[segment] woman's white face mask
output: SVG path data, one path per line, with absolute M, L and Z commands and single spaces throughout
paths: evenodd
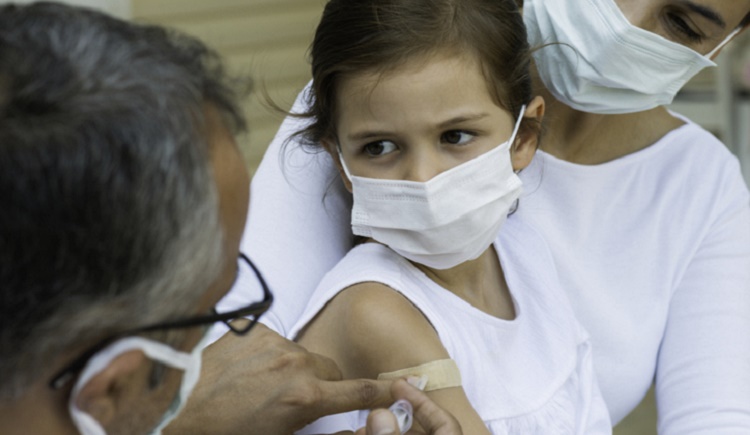
M 613 0 L 524 0 L 524 19 L 527 27 L 529 42 L 532 47 L 551 44 L 534 52 L 534 56 L 538 72 L 547 89 L 560 101 L 573 108 L 586 112 L 608 114 L 630 113 L 643 111 L 671 103 L 678 91 L 703 68 L 717 65 L 710 59 L 741 30 L 734 31 L 710 53 L 703 55 L 689 48 L 631 24 Z
M 128 351 L 141 350 L 148 358 L 176 369 L 183 370 L 182 380 L 176 397 L 157 425 L 150 433 L 159 434 L 174 418 L 181 411 L 197 382 L 200 375 L 202 350 L 207 343 L 208 336 L 206 333 L 190 354 L 178 351 L 162 343 L 139 337 L 128 337 L 118 340 L 101 351 L 91 358 L 79 377 L 71 393 L 69 404 L 69 410 L 73 421 L 81 434 L 86 435 L 106 435 L 105 430 L 98 421 L 88 414 L 79 409 L 76 405 L 76 399 L 80 391 L 92 378 L 103 370 L 117 357 Z

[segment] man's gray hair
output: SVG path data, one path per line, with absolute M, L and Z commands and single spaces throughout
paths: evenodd
M 49 364 L 74 347 L 89 345 L 108 334 L 189 315 L 220 269 L 223 237 L 219 224 L 217 195 L 211 172 L 204 116 L 206 102 L 218 107 L 228 127 L 236 133 L 246 126 L 218 57 L 197 40 L 156 27 L 130 24 L 86 9 L 41 3 L 25 6 L 0 7 L 0 288 L 2 303 L 0 318 L 0 399 L 18 398 L 37 378 L 60 369 Z

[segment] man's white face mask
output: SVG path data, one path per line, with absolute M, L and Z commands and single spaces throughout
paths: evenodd
M 90 359 L 78 379 L 72 391 L 69 404 L 69 410 L 73 421 L 81 434 L 86 435 L 106 435 L 105 431 L 99 422 L 76 406 L 76 399 L 80 391 L 92 378 L 103 370 L 117 357 L 128 351 L 141 350 L 148 357 L 153 360 L 184 372 L 182 378 L 181 384 L 175 400 L 151 433 L 158 434 L 167 426 L 182 409 L 196 384 L 200 375 L 202 350 L 207 343 L 209 335 L 205 334 L 190 354 L 178 351 L 162 343 L 139 337 L 128 337 L 118 340 L 99 352 Z
M 703 68 L 717 65 L 710 59 L 742 29 L 736 29 L 710 53 L 705 56 L 689 48 L 631 24 L 613 0 L 525 0 L 523 13 L 530 45 L 534 47 L 550 44 L 534 52 L 534 57 L 539 74 L 546 87 L 558 100 L 575 109 L 586 112 L 608 114 L 630 113 L 643 111 L 671 103 L 678 91 Z

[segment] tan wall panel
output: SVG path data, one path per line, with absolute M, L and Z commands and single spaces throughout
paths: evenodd
M 201 15 L 223 13 L 234 11 L 250 10 L 257 13 L 261 13 L 270 10 L 280 10 L 313 4 L 321 6 L 325 0 L 213 0 L 209 1 L 203 0 L 132 0 L 132 6 L 135 16 L 144 16 L 162 21 L 179 20 L 181 16 L 190 15 Z
M 316 7 L 309 7 L 304 9 L 282 10 L 273 13 L 259 14 L 249 10 L 242 14 L 231 14 L 220 16 L 199 17 L 200 19 L 169 22 L 169 25 L 177 29 L 198 37 L 211 46 L 219 50 L 229 50 L 269 48 L 279 45 L 298 44 L 302 47 L 306 47 L 311 39 L 318 16 Z
M 271 49 L 252 50 L 245 52 L 226 55 L 226 65 L 235 73 L 249 74 L 257 81 L 272 85 L 292 82 L 296 83 L 305 82 L 310 76 L 310 66 L 304 53 L 298 44 L 287 47 Z
M 244 102 L 243 107 L 249 123 L 253 126 L 262 125 L 269 122 L 274 124 L 279 123 L 283 120 L 284 114 L 264 100 L 259 88 L 253 95 Z M 274 104 L 285 110 L 291 107 L 300 90 L 299 86 L 295 84 L 287 84 L 282 86 L 275 86 L 268 92 Z
M 239 139 L 250 170 L 254 171 L 283 119 L 283 115 L 270 109 L 261 101 L 260 88 L 264 88 L 276 104 L 288 110 L 299 92 L 310 79 L 310 68 L 305 56 L 323 8 L 324 0 L 187 0 L 132 0 L 133 20 L 168 26 L 197 37 L 216 50 L 224 57 L 229 71 L 233 74 L 252 76 L 255 82 L 256 92 L 243 103 L 250 127 L 250 133 Z

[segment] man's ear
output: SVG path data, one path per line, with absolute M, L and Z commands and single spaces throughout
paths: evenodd
M 522 123 L 514 143 L 511 148 L 511 157 L 514 171 L 519 171 L 528 166 L 531 162 L 539 145 L 539 130 L 535 128 L 529 129 L 524 129 Z M 523 116 L 526 120 L 531 120 L 541 126 L 545 110 L 545 104 L 544 99 L 540 96 L 535 96 L 527 106 Z
M 351 193 L 352 191 L 352 187 L 351 183 L 344 170 L 341 162 L 341 158 L 339 154 L 337 145 L 333 141 L 322 139 L 322 144 L 325 149 L 331 157 L 347 190 Z
M 123 386 L 132 385 L 133 373 L 149 362 L 141 350 L 132 350 L 116 357 L 102 371 L 95 375 L 82 387 L 75 400 L 75 406 L 95 419 L 105 428 L 117 416 L 122 397 L 125 393 Z

